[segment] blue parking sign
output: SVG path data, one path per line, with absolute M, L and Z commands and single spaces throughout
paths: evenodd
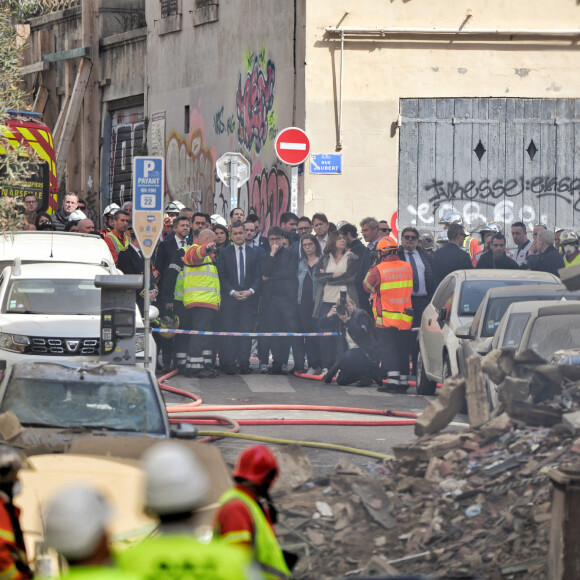
M 161 211 L 163 203 L 163 189 L 164 183 L 163 158 L 159 157 L 135 157 L 134 160 L 133 184 L 134 188 L 134 211 Z

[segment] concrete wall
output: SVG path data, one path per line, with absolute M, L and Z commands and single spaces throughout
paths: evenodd
M 230 192 L 214 176 L 215 161 L 225 152 L 241 152 L 251 164 L 251 178 L 240 191 L 238 204 L 247 211 L 255 211 L 261 216 L 264 228 L 277 221 L 280 213 L 289 209 L 290 168 L 277 162 L 273 144 L 277 131 L 287 126 L 303 124 L 303 106 L 294 112 L 295 90 L 303 104 L 304 37 L 303 0 L 234 0 L 220 3 L 204 24 L 193 25 L 207 17 L 209 9 L 195 10 L 195 2 L 183 0 L 180 8 L 181 16 L 161 20 L 159 0 L 148 0 L 146 5 L 149 30 L 147 53 L 147 85 L 146 114 L 149 120 L 148 140 L 150 151 L 156 151 L 166 156 L 167 196 L 210 213 L 230 214 Z M 296 75 L 294 68 L 294 6 L 297 12 Z
M 344 68 L 342 146 L 342 176 L 312 175 L 305 169 L 305 213 L 310 215 L 316 211 L 325 211 L 332 221 L 346 219 L 357 222 L 366 215 L 396 220 L 399 162 L 397 123 L 400 99 L 428 97 L 508 97 L 563 98 L 580 96 L 580 83 L 578 79 L 579 47 L 568 38 L 541 39 L 535 35 L 513 39 L 488 35 L 469 39 L 387 35 L 381 39 L 346 39 L 344 46 Z M 335 153 L 337 149 L 341 63 L 340 37 L 324 33 L 327 26 L 376 28 L 385 27 L 458 28 L 468 18 L 464 28 L 539 29 L 579 28 L 580 7 L 574 0 L 533 0 L 515 5 L 504 0 L 471 1 L 459 0 L 425 3 L 417 0 L 386 2 L 382 0 L 319 0 L 307 3 L 306 58 L 306 130 L 310 137 L 313 153 Z

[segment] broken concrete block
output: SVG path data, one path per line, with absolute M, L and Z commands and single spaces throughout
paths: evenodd
M 515 400 L 520 401 L 525 401 L 529 396 L 530 380 L 508 376 L 499 384 L 498 395 L 499 401 L 507 405 L 511 401 Z
M 479 356 L 472 356 L 467 361 L 468 376 L 466 384 L 466 397 L 469 420 L 471 428 L 477 428 L 488 421 L 490 417 L 489 404 L 487 391 L 483 377 L 481 365 L 481 360 Z
M 446 427 L 460 411 L 465 398 L 466 382 L 464 378 L 459 378 L 453 377 L 446 380 L 440 390 L 438 397 L 429 403 L 421 415 L 417 418 L 415 426 L 415 433 L 418 437 L 428 433 L 434 433 L 438 432 Z
M 580 411 L 576 411 L 571 413 L 565 413 L 562 417 L 562 422 L 572 431 L 575 436 L 580 434 Z
M 511 429 L 512 423 L 510 417 L 507 413 L 503 413 L 500 415 L 492 419 L 482 426 L 480 429 L 481 434 L 487 438 L 503 434 Z
M 392 508 L 391 503 L 383 488 L 377 481 L 369 481 L 371 482 L 353 484 L 352 489 L 361 499 L 366 510 L 373 519 L 382 526 L 387 529 L 391 529 L 396 526 L 396 519 L 392 516 L 390 512 Z
M 0 415 L 0 435 L 3 439 L 7 441 L 17 436 L 22 433 L 24 429 L 16 416 L 13 412 L 9 410 L 1 414 Z
M 312 478 L 313 472 L 312 464 L 300 445 L 276 446 L 272 450 L 278 461 L 280 472 L 284 476 L 276 478 L 272 493 L 288 491 L 305 483 Z
M 495 349 L 486 355 L 481 361 L 482 371 L 486 373 L 490 379 L 492 381 L 497 384 L 501 383 L 505 377 L 505 375 L 498 365 L 499 358 L 501 357 L 502 351 L 499 349 Z

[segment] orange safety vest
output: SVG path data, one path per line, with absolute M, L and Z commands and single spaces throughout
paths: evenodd
M 411 265 L 405 261 L 399 260 L 390 260 L 381 262 L 376 266 L 381 276 L 379 289 L 373 298 L 373 311 L 377 328 L 392 327 L 402 330 L 409 330 L 412 326 L 413 315 L 405 313 L 412 307 L 411 296 L 413 289 L 413 273 Z
M 0 500 L 0 578 L 3 580 L 24 580 L 33 577 L 28 564 L 25 547 L 22 538 L 22 533 L 20 529 L 17 535 L 10 516 L 8 512 L 7 502 L 3 496 Z M 19 523 L 20 511 L 18 507 L 13 506 L 15 517 Z

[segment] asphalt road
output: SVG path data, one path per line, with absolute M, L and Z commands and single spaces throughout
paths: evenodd
M 404 411 L 420 413 L 431 398 L 417 395 L 414 386 L 405 394 L 378 393 L 375 387 L 344 387 L 292 376 L 274 376 L 255 373 L 249 375 L 224 375 L 211 379 L 190 379 L 177 375 L 168 380 L 167 384 L 201 396 L 204 406 L 215 405 L 243 405 L 264 404 L 281 405 L 294 404 Z M 280 425 L 242 425 L 240 433 L 293 440 L 329 443 L 387 454 L 391 454 L 393 445 L 414 439 L 414 426 L 410 426 Z M 227 410 L 210 412 L 236 419 L 326 419 L 350 421 L 379 421 L 395 419 L 384 416 L 314 411 L 276 410 L 260 411 Z M 331 472 L 342 457 L 370 471 L 377 459 L 356 454 L 304 447 L 305 451 L 313 465 L 315 476 Z M 229 438 L 212 443 L 220 448 L 228 464 L 233 464 L 240 451 L 253 442 Z M 163 392 L 168 405 L 188 402 L 184 397 Z M 466 417 L 459 414 L 449 429 L 462 428 Z M 223 430 L 227 428 L 201 425 L 198 429 Z

